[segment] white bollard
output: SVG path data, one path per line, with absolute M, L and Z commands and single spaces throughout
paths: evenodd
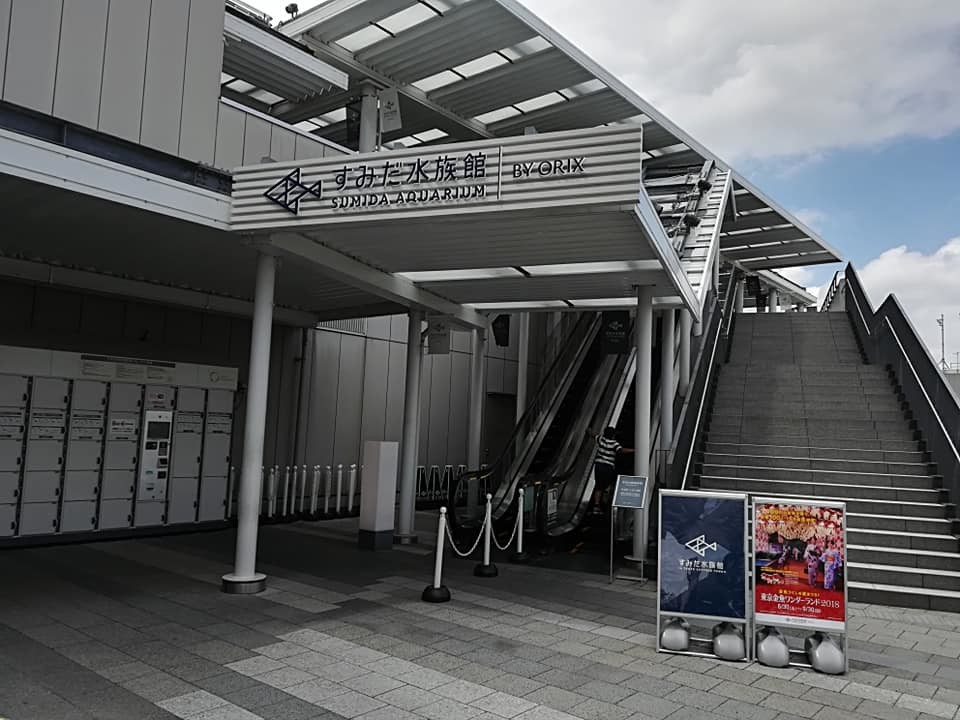
M 283 490 L 282 517 L 285 518 L 289 515 L 289 509 L 288 504 L 290 497 L 291 470 L 290 466 L 286 466 L 284 472 Z
M 299 490 L 297 497 L 298 499 L 298 512 L 302 515 L 305 509 L 308 483 L 308 469 L 306 464 L 301 465 L 301 480 Z
M 349 470 L 348 495 L 348 502 L 347 513 L 352 515 L 353 511 L 354 501 L 356 489 L 357 473 L 357 468 L 356 464 L 351 465 Z
M 268 489 L 268 509 L 267 514 L 268 518 L 273 519 L 275 515 L 277 495 L 277 476 L 276 467 L 268 469 L 268 481 L 267 485 Z
M 320 466 L 316 465 L 313 470 L 310 494 L 310 517 L 316 520 L 316 516 L 318 504 L 318 497 L 320 478 Z
M 446 537 L 446 507 L 441 507 L 439 515 L 433 583 L 425 588 L 422 594 L 422 601 L 433 603 L 440 603 L 450 601 L 450 591 L 442 584 L 442 566 L 444 545 Z
M 330 513 L 329 511 L 330 491 L 332 479 L 332 473 L 331 466 L 327 465 L 324 471 L 324 508 L 323 512 L 325 517 L 329 517 Z
M 337 467 L 336 482 L 335 515 L 339 516 L 341 512 L 342 491 L 343 481 L 343 465 L 339 463 Z
M 491 561 L 492 510 L 492 495 L 487 493 L 484 525 L 483 554 L 483 561 L 475 567 L 474 575 L 478 577 L 495 577 L 499 574 L 496 567 Z
M 511 558 L 512 562 L 520 563 L 525 562 L 528 558 L 523 549 L 524 529 L 524 505 L 525 491 L 522 487 L 518 489 L 518 516 L 516 532 L 516 549 Z

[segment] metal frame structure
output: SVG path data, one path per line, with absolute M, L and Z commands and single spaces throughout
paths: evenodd
M 844 657 L 844 675 L 849 669 L 849 654 L 847 621 L 849 576 L 846 571 L 848 564 L 846 559 L 847 547 L 847 516 L 846 503 L 827 500 L 784 498 L 751 495 L 749 517 L 755 533 L 756 517 L 756 508 L 760 504 L 795 505 L 841 509 L 843 516 L 844 580 L 844 616 L 842 632 L 819 624 L 815 621 L 806 624 L 783 622 L 767 622 L 759 623 L 756 618 L 755 596 L 757 575 L 755 565 L 751 569 L 750 599 L 752 608 L 753 633 L 751 647 L 756 655 L 756 633 L 759 625 L 797 631 L 819 631 L 841 637 Z M 811 668 L 810 663 L 791 660 L 788 666 L 793 667 Z M 791 655 L 801 654 L 803 652 L 790 647 Z M 751 556 L 755 558 L 755 546 Z
M 690 655 L 700 657 L 717 658 L 714 654 L 695 651 L 674 651 L 662 648 L 661 643 L 662 618 L 687 618 L 708 623 L 717 623 L 726 622 L 743 627 L 745 655 L 741 662 L 752 662 L 754 655 L 754 642 L 753 611 L 751 577 L 749 562 L 752 557 L 750 549 L 750 522 L 751 516 L 749 495 L 744 493 L 703 491 L 665 490 L 659 491 L 658 504 L 659 527 L 662 534 L 662 500 L 664 496 L 716 498 L 726 500 L 739 500 L 743 501 L 744 519 L 743 535 L 744 545 L 744 598 L 745 618 L 736 618 L 690 614 L 661 610 L 661 583 L 662 563 L 658 563 L 657 598 L 657 628 L 656 632 L 657 652 Z M 707 639 L 691 637 L 692 641 L 713 642 Z M 661 549 L 663 544 L 658 543 Z

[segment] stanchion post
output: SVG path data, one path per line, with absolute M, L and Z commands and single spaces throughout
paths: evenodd
M 518 489 L 518 507 L 517 511 L 518 515 L 516 533 L 516 550 L 511 556 L 511 561 L 515 563 L 523 563 L 527 561 L 528 557 L 523 547 L 524 531 L 524 515 L 525 491 L 522 487 Z
M 318 497 L 320 477 L 320 466 L 316 465 L 313 469 L 310 494 L 311 498 L 310 503 L 310 518 L 315 520 L 317 515 L 318 503 Z
M 353 511 L 356 487 L 357 473 L 357 468 L 356 464 L 351 465 L 349 470 L 348 491 L 348 499 L 347 514 L 352 515 Z
M 343 465 L 338 463 L 336 478 L 336 482 L 335 515 L 339 517 L 341 514 L 342 490 L 343 482 Z
M 271 467 L 268 472 L 268 500 L 267 515 L 268 519 L 273 520 L 275 516 L 276 509 L 277 487 L 277 471 L 276 467 Z
M 483 553 L 483 561 L 475 567 L 474 575 L 478 577 L 495 577 L 499 574 L 496 565 L 492 563 L 491 558 L 492 511 L 492 494 L 486 493 L 486 502 L 484 528 Z
M 422 594 L 422 601 L 436 603 L 448 602 L 451 598 L 449 589 L 442 584 L 442 566 L 444 545 L 446 537 L 446 507 L 441 507 L 439 515 L 433 583 L 425 588 Z
M 298 495 L 298 513 L 300 516 L 304 515 L 306 504 L 306 499 L 308 491 L 308 469 L 306 464 L 301 465 L 301 480 Z
M 330 492 L 332 473 L 331 466 L 327 465 L 324 470 L 324 507 L 323 514 L 325 518 L 329 518 L 330 514 L 329 510 Z
M 290 466 L 286 466 L 284 470 L 283 490 L 282 513 L 281 518 L 285 519 L 288 515 L 288 503 L 290 492 L 291 469 Z

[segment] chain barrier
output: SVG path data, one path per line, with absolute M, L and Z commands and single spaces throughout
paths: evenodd
M 509 539 L 505 544 L 501 546 L 497 539 L 495 532 L 490 532 L 495 546 L 502 551 L 507 551 L 512 545 L 520 526 L 522 519 L 522 514 L 518 512 L 517 515 L 517 520 L 514 526 L 513 530 Z
M 461 552 L 457 547 L 451 534 L 449 525 L 445 526 L 447 538 L 453 552 L 462 558 L 468 558 L 474 553 L 483 537 L 486 526 L 486 519 L 481 525 L 479 534 L 471 549 L 465 553 Z

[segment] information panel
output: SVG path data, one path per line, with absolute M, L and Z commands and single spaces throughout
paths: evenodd
M 746 495 L 674 491 L 660 491 L 659 612 L 677 615 L 696 616 L 732 620 L 746 620 L 747 592 L 746 574 L 747 556 L 747 499 Z
M 757 499 L 754 504 L 754 551 L 756 567 L 756 580 L 754 590 L 755 619 L 757 624 L 784 625 L 841 632 L 845 632 L 846 602 L 845 579 L 845 503 L 791 501 L 787 504 L 771 499 Z
M 647 478 L 643 476 L 636 476 L 618 475 L 612 503 L 613 507 L 622 508 L 645 509 L 646 501 Z

